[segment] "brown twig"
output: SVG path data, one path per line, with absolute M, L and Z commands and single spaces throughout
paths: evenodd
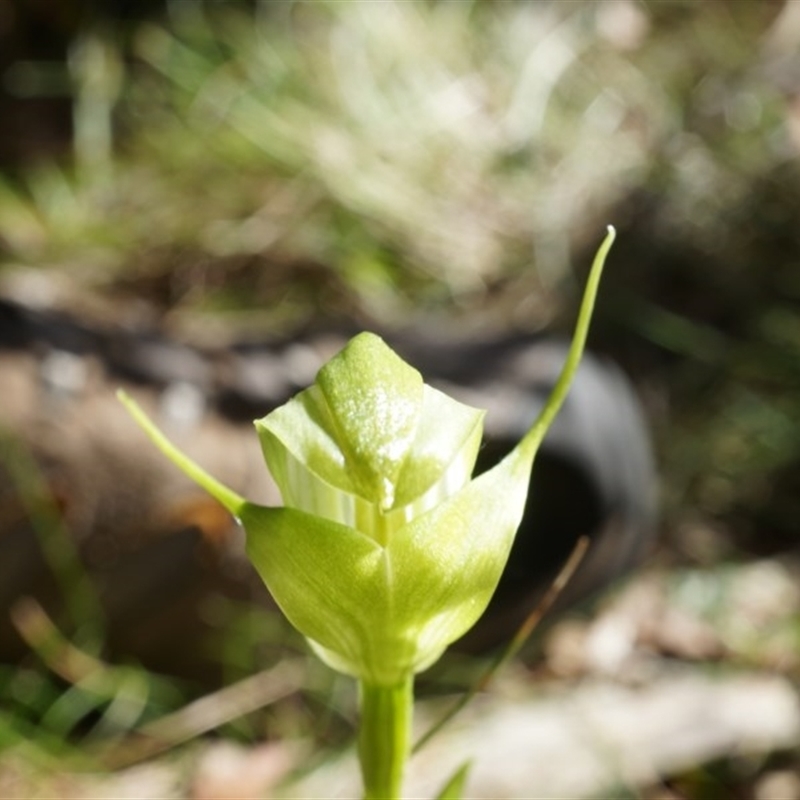
M 485 690 L 497 672 L 511 659 L 516 655 L 557 599 L 573 575 L 585 555 L 590 542 L 588 537 L 584 536 L 579 539 L 568 558 L 546 592 L 526 618 L 505 649 L 495 658 L 486 671 L 452 707 L 419 738 L 412 748 L 412 753 L 416 753 L 480 692 Z
M 252 712 L 256 711 L 294 693 L 304 686 L 307 677 L 305 669 L 298 659 L 282 661 L 273 668 L 249 677 L 213 693 L 204 696 L 176 711 L 144 725 L 123 739 L 103 747 L 98 756 L 107 767 L 115 769 L 128 766 L 163 752 Z

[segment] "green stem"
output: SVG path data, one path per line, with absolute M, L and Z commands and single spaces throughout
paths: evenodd
M 413 676 L 409 676 L 402 684 L 389 687 L 360 682 L 360 696 L 361 716 L 358 740 L 358 748 L 365 791 L 365 800 L 400 800 L 403 772 L 410 750 L 410 737 L 413 708 Z

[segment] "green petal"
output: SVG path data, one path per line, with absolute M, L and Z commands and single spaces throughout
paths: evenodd
M 533 452 L 516 450 L 492 469 L 472 481 L 458 493 L 426 514 L 414 519 L 394 534 L 388 547 L 392 568 L 392 608 L 395 625 L 404 628 L 404 637 L 416 640 L 418 650 L 413 670 L 419 671 L 433 663 L 447 646 L 468 631 L 483 613 L 499 581 L 524 510 L 533 458 Z
M 247 531 L 247 554 L 286 616 L 330 666 L 380 685 L 389 685 L 432 664 L 450 643 L 464 634 L 482 614 L 498 583 L 524 508 L 532 458 L 518 450 L 493 469 L 476 479 L 448 500 L 396 530 L 385 548 L 352 528 L 294 509 L 273 509 L 247 504 L 239 515 Z
M 340 504 L 330 492 L 334 488 L 355 497 L 344 505 L 358 506 L 357 497 L 376 504 L 378 509 L 400 508 L 429 493 L 421 509 L 461 488 L 471 474 L 480 443 L 484 412 L 456 401 L 421 382 L 420 374 L 406 365 L 377 336 L 364 333 L 356 338 L 320 372 L 318 383 L 255 423 L 267 464 L 282 493 L 285 504 L 352 525 L 354 517 L 335 511 Z M 348 414 L 342 409 L 348 405 L 340 395 L 337 380 L 346 381 L 356 397 Z M 388 471 L 382 478 L 376 471 L 384 465 Z
M 364 333 L 353 338 L 343 350 L 319 371 L 316 382 L 325 399 L 334 428 L 334 437 L 344 456 L 344 468 L 351 473 L 358 493 L 385 510 L 393 507 L 398 476 L 414 441 L 422 403 L 423 383 L 420 373 L 405 363 L 377 335 Z
M 471 476 L 481 441 L 485 411 L 464 404 L 425 384 L 423 394 L 423 402 L 416 438 L 411 452 L 404 464 L 398 480 L 394 507 L 398 508 L 417 500 L 427 493 L 431 493 L 423 504 L 426 508 L 452 494 L 463 486 Z
M 415 651 L 414 643 L 397 642 L 396 629 L 386 624 L 391 618 L 388 563 L 385 550 L 369 538 L 346 526 L 293 509 L 276 509 L 247 504 L 242 510 L 241 518 L 247 534 L 247 553 L 277 603 L 292 624 L 310 640 L 315 650 L 332 667 L 380 685 L 391 685 L 409 674 Z
M 255 423 L 267 465 L 280 490 L 285 504 L 314 513 L 321 513 L 327 500 L 324 496 L 326 489 L 357 495 L 351 472 L 345 468 L 344 457 L 332 431 L 333 427 L 324 402 L 317 387 L 313 386 L 301 392 L 288 402 Z M 319 502 L 312 496 L 318 491 L 323 494 L 322 508 L 315 507 Z M 324 486 L 314 487 L 315 480 Z

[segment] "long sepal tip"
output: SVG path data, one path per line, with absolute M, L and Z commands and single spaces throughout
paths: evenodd
M 595 255 L 584 292 L 573 337 L 564 366 L 543 410 L 525 437 L 522 444 L 530 452 L 535 452 L 562 405 L 567 395 L 583 354 L 602 272 L 608 254 L 616 236 L 616 231 L 612 225 L 608 225 L 606 236 Z
M 125 391 L 120 389 L 115 393 L 118 399 L 159 450 L 190 478 L 203 488 L 232 514 L 239 517 L 246 502 L 242 497 L 218 481 L 182 452 L 163 434 L 142 409 Z

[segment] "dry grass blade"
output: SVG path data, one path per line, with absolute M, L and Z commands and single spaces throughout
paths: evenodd
M 43 608 L 35 599 L 28 597 L 17 601 L 10 610 L 10 616 L 14 626 L 22 638 L 55 674 L 71 684 L 90 682 L 96 691 L 103 691 L 113 679 L 114 668 L 107 665 L 100 660 L 74 645 L 66 639 Z
M 301 659 L 283 660 L 275 667 L 247 678 L 201 698 L 174 712 L 143 726 L 122 740 L 106 746 L 99 755 L 103 763 L 110 768 L 126 767 L 158 754 L 271 704 L 298 691 L 306 684 L 306 672 Z

